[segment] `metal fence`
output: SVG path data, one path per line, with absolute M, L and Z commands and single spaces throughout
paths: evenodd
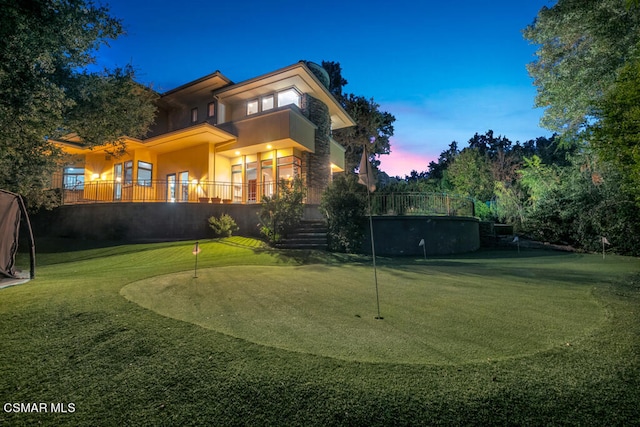
M 142 202 L 199 203 L 230 204 L 230 203 L 245 204 L 260 203 L 264 196 L 270 196 L 276 193 L 279 183 L 274 181 L 262 183 L 236 183 L 209 181 L 189 182 L 158 180 L 144 181 L 124 184 L 118 181 L 98 180 L 79 184 L 75 187 L 61 189 L 62 204 Z M 371 207 L 373 215 L 427 215 L 474 216 L 474 204 L 472 198 L 436 193 L 391 193 L 387 194 L 376 192 L 371 195 Z M 323 189 L 309 187 L 304 202 L 308 204 L 320 204 Z
M 371 209 L 373 215 L 436 215 L 459 216 L 474 217 L 474 203 L 471 198 L 438 193 L 373 193 L 371 196 Z
M 74 187 L 61 188 L 61 202 L 66 205 L 73 204 L 135 202 L 208 203 L 220 203 L 224 204 L 237 203 L 243 204 L 260 203 L 263 197 L 276 194 L 279 183 L 274 181 L 262 183 L 253 182 L 245 183 L 236 183 L 209 181 L 193 182 L 187 182 L 159 180 L 140 181 L 129 183 L 124 183 L 117 181 L 98 180 L 80 183 Z M 322 191 L 316 188 L 307 188 L 306 204 L 319 204 Z

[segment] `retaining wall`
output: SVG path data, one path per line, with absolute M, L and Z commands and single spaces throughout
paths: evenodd
M 430 216 L 373 216 L 374 239 L 376 255 L 387 256 L 424 256 L 423 249 L 419 244 L 421 239 L 425 239 L 426 255 L 444 255 L 476 251 L 480 248 L 479 222 L 478 218 L 468 217 Z M 371 244 L 368 220 L 367 221 L 366 234 L 362 246 L 363 252 L 371 255 Z

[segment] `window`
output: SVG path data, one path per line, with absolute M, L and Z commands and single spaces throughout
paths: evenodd
M 258 163 L 254 161 L 252 162 L 246 162 L 246 176 L 248 193 L 247 197 L 248 201 L 255 202 L 257 194 L 257 167 Z
M 191 121 L 192 123 L 196 123 L 198 120 L 198 108 L 196 107 L 191 110 Z
M 299 93 L 293 88 L 277 93 L 278 99 L 278 107 L 282 107 L 286 105 L 293 104 L 299 107 L 299 103 L 300 97 Z
M 272 196 L 275 191 L 275 182 L 273 172 L 273 162 L 274 161 L 271 159 L 261 161 L 262 185 L 262 195 L 267 196 Z
M 188 201 L 189 197 L 189 176 L 188 171 L 184 171 L 179 173 L 179 183 L 180 189 L 179 193 L 180 201 Z
M 137 184 L 143 186 L 151 186 L 152 174 L 152 170 L 153 164 L 141 161 L 138 161 L 138 165 Z
M 278 167 L 277 172 L 278 181 L 283 179 L 290 180 L 301 175 L 301 162 L 300 158 L 293 156 L 288 156 L 286 157 L 278 158 L 277 163 Z
M 232 165 L 232 175 L 233 197 L 233 201 L 238 202 L 242 201 L 242 167 L 241 163 L 236 165 Z
M 63 173 L 63 188 L 69 190 L 84 190 L 84 175 L 85 171 L 84 168 L 72 167 L 65 167 Z
M 128 161 L 124 162 L 124 184 L 132 184 L 133 182 L 133 161 Z
M 114 177 L 115 181 L 114 188 L 114 200 L 122 200 L 122 189 L 123 167 L 123 163 L 118 163 L 114 165 Z
M 247 115 L 250 115 L 258 113 L 258 100 L 252 100 L 247 103 Z
M 215 104 L 214 102 L 210 102 L 207 106 L 207 113 L 208 117 L 213 117 L 215 114 Z
M 274 95 L 269 95 L 262 98 L 262 111 L 264 111 L 269 110 L 274 108 Z

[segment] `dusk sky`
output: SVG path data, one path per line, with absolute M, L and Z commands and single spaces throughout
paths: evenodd
M 532 22 L 541 8 L 556 3 L 548 0 L 463 0 L 442 2 L 406 0 L 335 1 L 305 2 L 288 0 L 219 2 L 160 0 L 112 0 L 106 2 L 113 16 L 122 19 L 127 34 L 98 51 L 98 65 L 106 67 L 133 65 L 140 81 L 163 92 L 218 70 L 235 83 L 305 60 L 340 62 L 347 83 L 343 92 L 373 98 L 385 110 L 396 117 L 390 155 L 381 157 L 381 169 L 392 176 L 409 174 L 411 170 L 424 171 L 454 139 L 462 149 L 473 135 L 491 130 L 516 142 L 550 135 L 549 131 L 539 127 L 542 110 L 533 108 L 536 90 L 524 66 L 534 59 L 535 47 L 522 38 L 522 29 Z

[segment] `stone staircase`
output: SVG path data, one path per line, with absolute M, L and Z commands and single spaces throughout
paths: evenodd
M 282 249 L 306 249 L 327 250 L 327 226 L 324 220 L 307 220 L 305 221 L 301 221 L 299 225 L 275 246 Z

